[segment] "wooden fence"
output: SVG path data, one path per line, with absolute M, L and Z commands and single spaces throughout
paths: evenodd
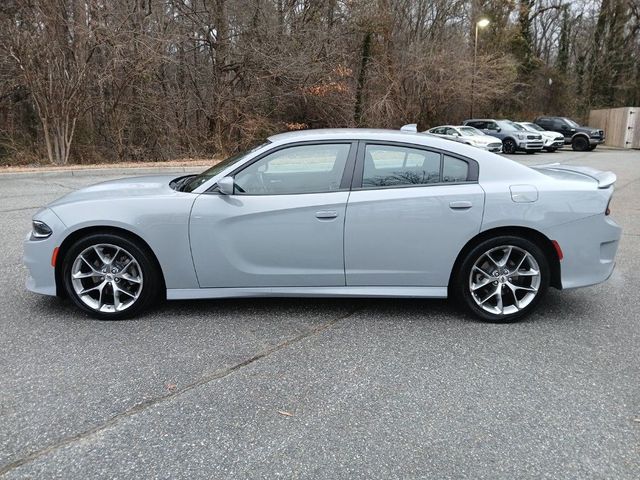
M 592 127 L 603 129 L 605 132 L 605 145 L 622 148 L 629 148 L 640 149 L 640 118 L 640 108 L 636 107 L 624 107 L 620 108 L 591 110 L 588 125 Z

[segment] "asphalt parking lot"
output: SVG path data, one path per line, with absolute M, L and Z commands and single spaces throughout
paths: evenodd
M 608 283 L 584 289 L 549 293 L 539 310 L 521 323 L 506 325 L 485 324 L 460 314 L 447 301 L 399 300 L 278 299 L 170 302 L 136 320 L 117 322 L 92 321 L 66 302 L 29 293 L 24 287 L 26 273 L 22 263 L 22 242 L 38 207 L 68 192 L 89 184 L 134 173 L 130 171 L 0 175 L 0 226 L 4 260 L 0 264 L 0 476 L 13 479 L 158 478 L 325 478 L 330 479 L 491 478 L 640 479 L 640 152 L 598 149 L 594 152 L 514 155 L 513 159 L 529 164 L 557 161 L 615 171 L 618 177 L 612 215 L 624 228 L 616 270 Z

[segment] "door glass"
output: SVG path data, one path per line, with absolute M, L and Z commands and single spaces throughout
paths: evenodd
M 367 145 L 365 151 L 363 179 L 363 187 L 374 187 L 431 184 L 440 182 L 440 153 L 404 147 L 376 145 Z
M 456 158 L 445 155 L 443 163 L 443 171 L 442 182 L 463 182 L 467 181 L 469 167 L 467 162 Z
M 320 144 L 289 147 L 275 152 L 266 156 L 244 169 L 235 176 L 235 186 L 237 194 L 260 195 L 293 194 L 327 192 L 339 190 L 342 177 L 350 148 L 350 144 Z

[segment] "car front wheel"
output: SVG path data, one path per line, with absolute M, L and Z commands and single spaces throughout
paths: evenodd
M 531 312 L 547 291 L 549 283 L 549 265 L 544 253 L 536 244 L 520 237 L 510 236 L 502 236 L 481 242 L 465 256 L 455 280 L 454 291 L 455 297 L 461 300 L 466 309 L 483 320 L 501 323 L 511 322 L 519 319 Z
M 156 298 L 160 287 L 160 274 L 150 254 L 130 239 L 114 234 L 94 234 L 76 241 L 67 252 L 63 260 L 62 273 L 65 290 L 75 304 L 95 318 L 103 320 L 118 320 L 131 317 L 143 310 Z
M 512 154 L 516 152 L 516 148 L 517 148 L 515 141 L 511 139 L 505 139 L 503 142 L 503 153 L 510 154 Z

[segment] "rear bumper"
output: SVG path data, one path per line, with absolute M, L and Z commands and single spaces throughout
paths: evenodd
M 602 214 L 600 214 L 551 228 L 547 233 L 549 238 L 558 242 L 562 250 L 564 257 L 561 263 L 561 280 L 563 289 L 577 288 L 596 284 L 606 281 L 611 275 L 615 266 L 615 256 L 617 251 L 622 230 L 611 218 Z

